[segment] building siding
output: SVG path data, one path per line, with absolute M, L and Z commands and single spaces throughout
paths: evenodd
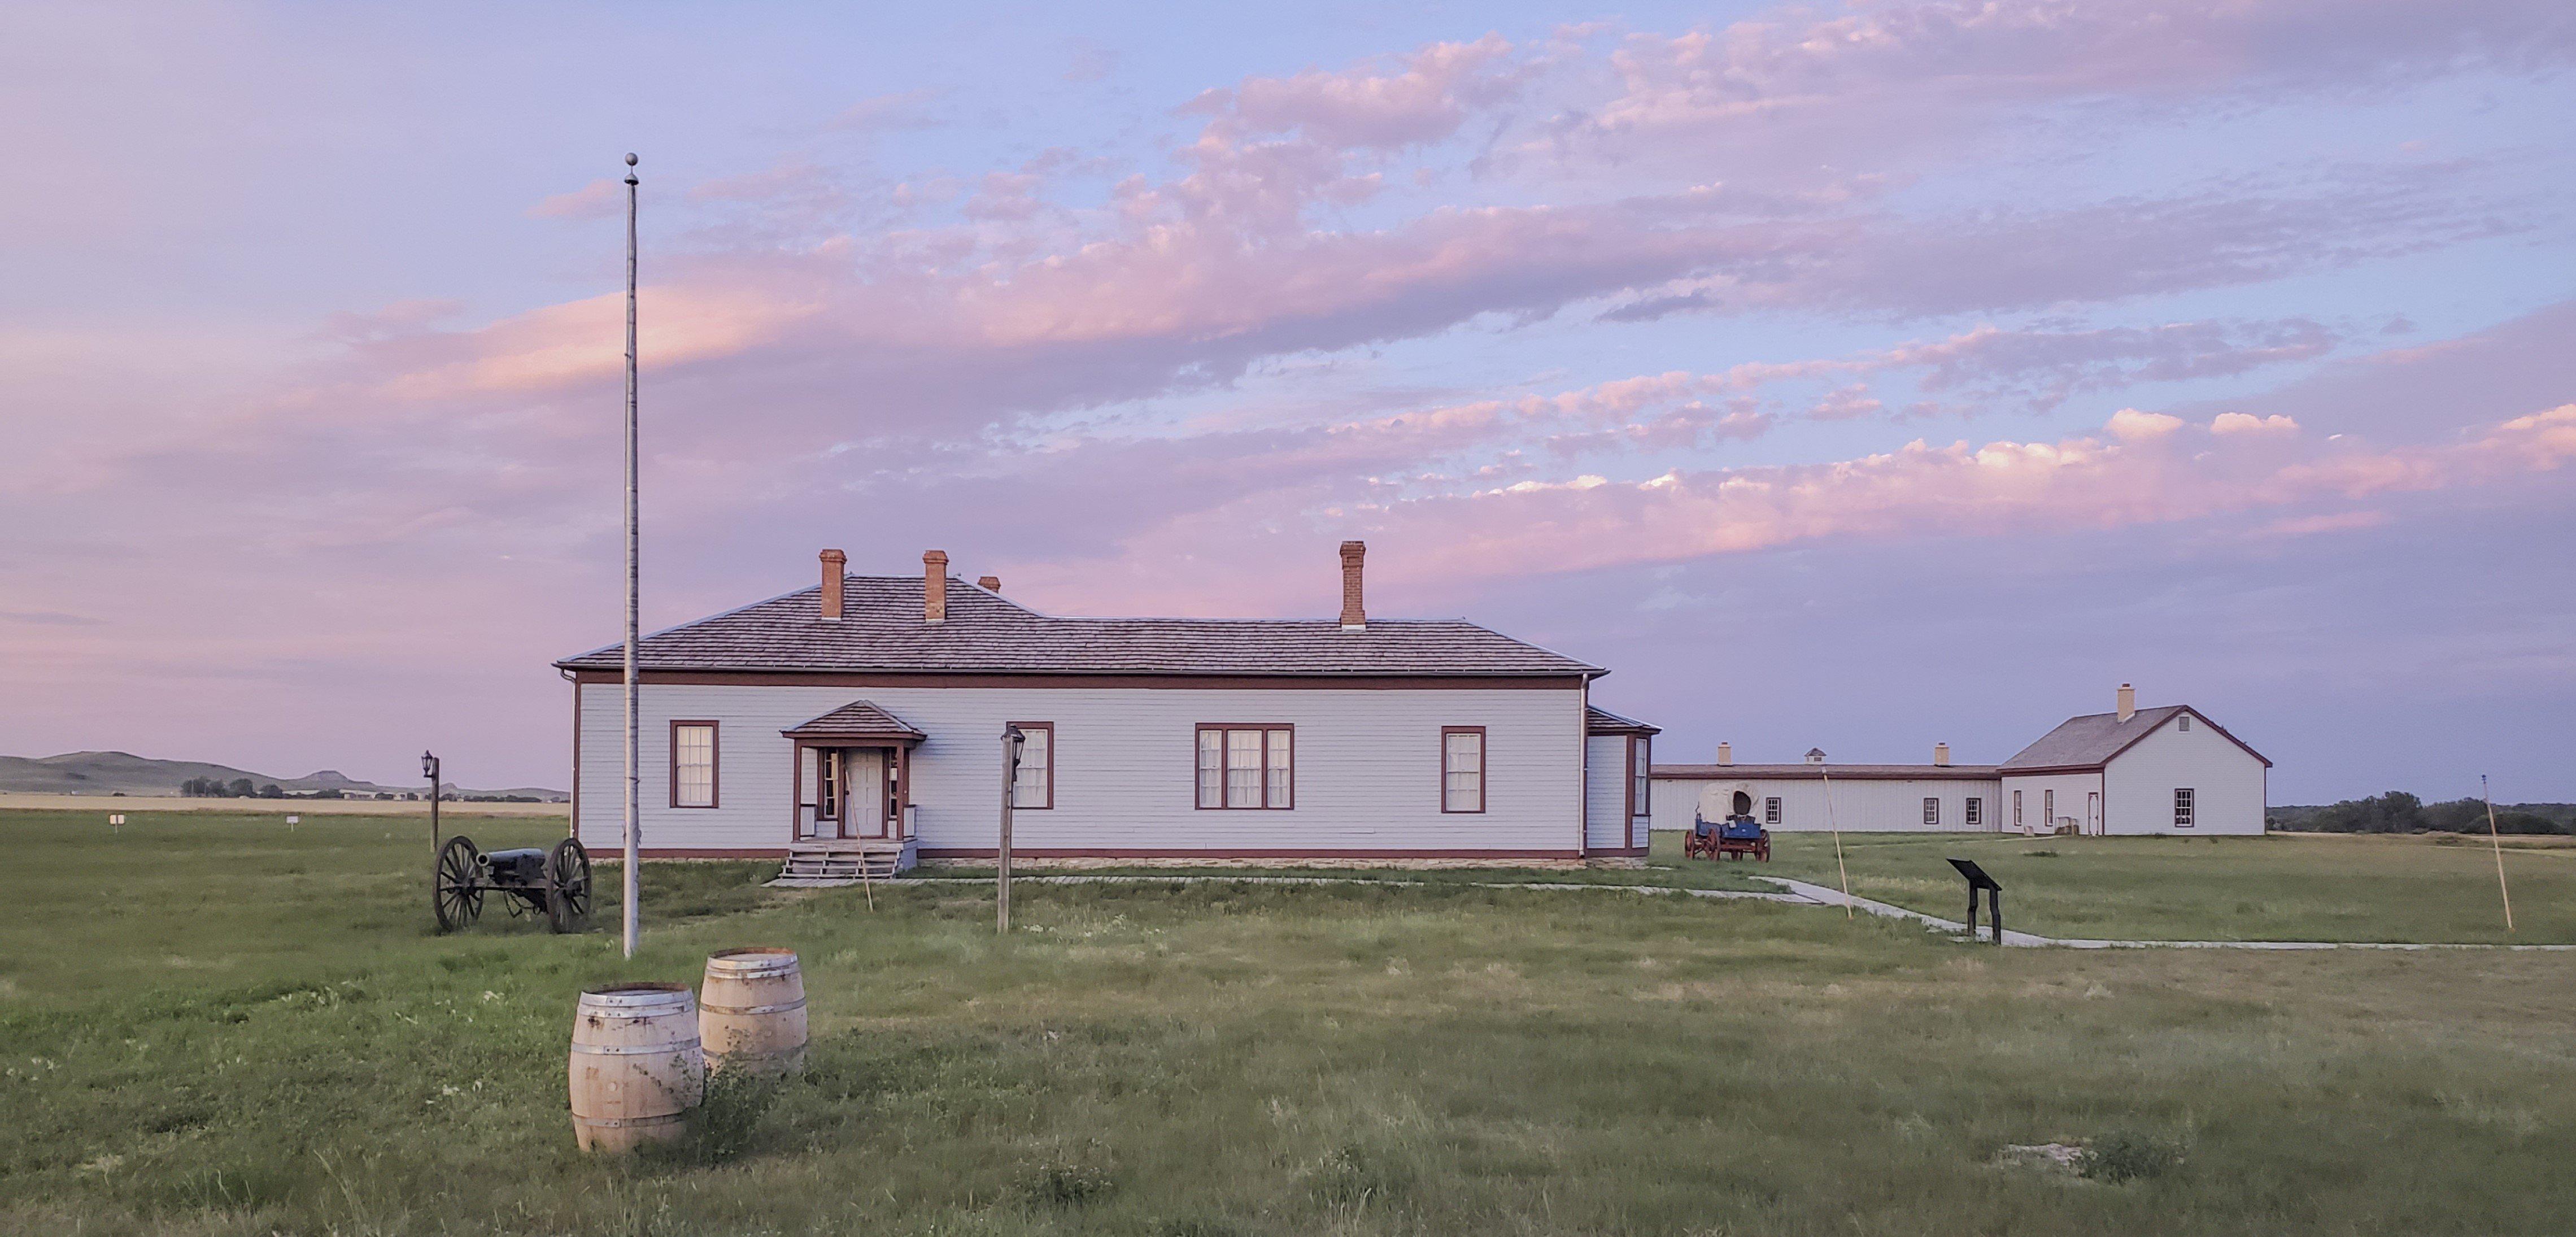
M 778 732 L 859 699 L 871 700 L 929 736 L 913 751 L 911 798 L 924 851 L 989 852 L 997 844 L 1000 731 L 1005 720 L 1055 722 L 1055 808 L 1016 813 L 1013 847 L 1034 853 L 1484 852 L 1569 855 L 1582 833 L 1581 775 L 1572 765 L 1583 748 L 1583 694 L 1578 685 L 1498 689 L 892 687 L 648 684 L 642 691 L 643 832 L 649 850 L 784 851 L 791 830 L 792 744 Z M 1282 724 L 1295 726 L 1295 807 L 1287 810 L 1201 810 L 1195 806 L 1195 728 L 1200 723 Z M 620 686 L 581 685 L 578 830 L 587 845 L 614 849 L 622 823 Z M 668 807 L 669 720 L 706 717 L 721 722 L 722 806 L 713 810 Z M 1476 815 L 1440 812 L 1440 729 L 1457 724 L 1487 729 L 1487 810 Z
M 2118 834 L 2263 834 L 2267 794 L 2265 765 L 2257 758 L 2198 719 L 2188 731 L 2180 730 L 2181 714 L 2161 725 L 2111 760 L 2104 769 L 2107 832 Z M 2183 831 L 2173 827 L 2173 790 L 2179 786 L 2195 789 L 2195 826 Z
M 1618 735 L 1592 735 L 1585 740 L 1586 759 L 1585 790 L 1586 848 L 1595 852 L 1625 849 L 1628 845 L 1626 838 L 1627 789 L 1624 781 L 1628 738 Z
M 1782 821 L 1769 827 L 1778 832 L 1824 831 L 1834 827 L 1849 832 L 1971 832 L 1965 821 L 1965 801 L 1972 796 L 1984 799 L 1986 818 L 1974 831 L 1993 831 L 1998 789 L 1991 781 L 1950 779 L 1836 779 L 1831 782 L 1831 813 L 1827 808 L 1826 782 L 1821 779 L 1709 778 L 1657 778 L 1652 783 L 1652 825 L 1656 830 L 1685 830 L 1691 828 L 1704 791 L 1714 788 L 1729 795 L 1740 789 L 1752 796 L 1754 818 L 1763 819 L 1766 798 L 1782 798 Z M 1929 796 L 1941 801 L 1941 823 L 1930 828 L 1922 823 L 1922 801 Z M 1722 802 L 1712 820 L 1724 814 Z
M 2024 805 L 2023 825 L 2017 831 L 2040 835 L 2054 832 L 2053 820 L 2044 810 L 2048 791 L 2055 791 L 2054 820 L 2071 820 L 2086 833 L 2099 830 L 2099 819 L 2088 820 L 2088 795 L 2097 795 L 2103 790 L 2102 774 L 2091 772 L 2030 775 L 2005 774 L 2000 781 L 2002 798 L 2000 818 L 2005 829 L 2014 830 L 2010 796 L 2016 791 L 2022 792 Z

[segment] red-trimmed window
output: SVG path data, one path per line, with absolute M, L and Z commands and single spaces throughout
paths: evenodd
M 1014 790 L 1013 806 L 1017 809 L 1045 810 L 1053 807 L 1055 739 L 1053 722 L 1020 721 L 1009 723 L 1023 733 L 1023 742 Z
M 1485 809 L 1485 728 L 1478 726 L 1451 726 L 1441 730 L 1443 813 L 1482 813 Z
M 1202 724 L 1197 727 L 1196 806 L 1203 809 L 1289 809 L 1293 807 L 1293 726 Z
M 1651 773 L 1650 756 L 1650 737 L 1640 735 L 1632 737 L 1629 744 L 1630 766 L 1630 789 L 1629 812 L 1632 817 L 1646 815 L 1650 810 Z
M 714 808 L 718 806 L 719 780 L 718 723 L 713 721 L 672 721 L 670 729 L 671 772 L 670 806 L 674 808 Z

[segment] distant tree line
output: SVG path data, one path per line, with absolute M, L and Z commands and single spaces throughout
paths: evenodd
M 194 777 L 181 784 L 181 794 L 186 797 L 242 798 L 286 798 L 286 793 L 278 784 L 255 785 L 251 779 L 239 778 L 228 781 L 210 777 Z
M 2486 803 L 2468 798 L 2426 805 L 2416 794 L 2392 790 L 2381 795 L 2320 806 L 2274 807 L 2269 814 L 2269 827 L 2280 831 L 2348 833 L 2483 833 L 2489 829 Z M 2504 834 L 2576 834 L 2576 804 L 2532 803 L 2496 806 L 2495 829 Z

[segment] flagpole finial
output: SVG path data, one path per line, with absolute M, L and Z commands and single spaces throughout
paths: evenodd
M 632 186 L 639 183 L 636 174 L 632 169 L 637 165 L 638 161 L 637 155 L 631 152 L 625 155 L 625 161 L 630 171 L 624 182 Z

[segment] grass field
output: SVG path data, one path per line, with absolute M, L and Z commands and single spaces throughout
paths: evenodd
M 783 895 L 759 889 L 760 864 L 658 865 L 648 870 L 648 949 L 622 963 L 608 934 L 561 939 L 497 916 L 457 937 L 428 933 L 420 822 L 152 817 L 112 839 L 85 816 L 0 814 L 0 1230 L 13 1233 L 354 1234 L 2228 1233 L 2560 1233 L 2576 1226 L 2576 1180 L 2563 1163 L 2576 1131 L 2576 988 L 2566 955 L 2001 951 L 1941 941 L 1912 927 L 1772 904 L 1459 887 L 1025 887 L 1013 940 L 994 939 L 988 899 L 958 887 Z M 564 1108 L 563 1055 L 575 993 L 609 978 L 693 979 L 708 949 L 750 943 L 787 944 L 805 957 L 816 1036 L 809 1073 L 768 1103 L 737 1106 L 714 1142 L 684 1155 L 617 1164 L 575 1154 Z M 2168 1170 L 2119 1185 L 1996 1165 L 2001 1146 L 2085 1137 L 2180 1149 Z M 461 821 L 486 846 L 544 839 L 539 821 Z
M 1993 834 L 1844 834 L 1842 842 L 1853 894 L 1957 920 L 1965 911 L 1965 884 L 1944 857 L 1973 858 L 2002 884 L 2007 928 L 2059 937 L 2139 939 L 2576 943 L 2576 849 L 2555 838 L 2510 838 L 2503 858 L 2514 897 L 2517 931 L 2507 933 L 2500 908 L 2495 861 L 2483 837 L 2295 834 L 2232 838 L 2110 837 L 2024 837 Z M 1838 880 L 1833 842 L 1829 834 L 1775 834 L 1774 862 L 1763 871 L 1834 886 Z M 1678 847 L 1678 833 L 1658 845 Z

